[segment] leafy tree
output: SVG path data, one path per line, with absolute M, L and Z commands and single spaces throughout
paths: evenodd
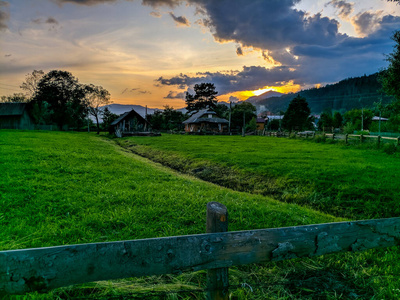
M 369 130 L 369 128 L 372 122 L 372 119 L 374 115 L 372 110 L 368 109 L 360 110 L 362 109 L 353 109 L 349 111 L 348 111 L 344 114 L 344 118 L 347 126 L 349 129 L 351 124 L 353 131 L 356 130 Z
M 394 96 L 397 101 L 400 101 L 400 29 L 393 34 L 392 38 L 396 43 L 394 47 L 394 52 L 388 55 L 386 60 L 390 63 L 387 69 L 383 71 L 381 77 L 382 87 L 386 94 Z
M 252 104 L 248 102 L 243 102 L 241 103 L 236 105 L 232 108 L 231 115 L 231 127 L 236 128 L 234 127 L 239 128 L 243 127 L 243 115 L 245 120 L 245 125 L 251 123 L 249 122 L 253 119 L 251 118 L 256 118 L 256 107 Z
M 164 105 L 163 116 L 163 120 L 164 128 L 168 130 L 177 130 L 181 129 L 182 125 L 182 123 L 186 118 L 186 116 L 181 112 L 176 110 L 168 105 Z
M 195 94 L 193 95 L 187 92 L 186 95 L 186 103 L 188 112 L 192 112 L 207 108 L 215 108 L 217 103 L 216 96 L 219 93 L 215 89 L 214 84 L 210 83 L 203 83 L 199 84 L 195 84 L 194 88 Z
M 95 86 L 92 84 L 85 86 L 86 103 L 89 114 L 95 117 L 96 121 L 97 130 L 97 134 L 101 133 L 100 132 L 99 117 L 102 115 L 104 110 L 102 106 L 104 106 L 110 103 L 110 94 L 107 90 L 100 86 Z
M 332 116 L 331 111 L 325 111 L 321 114 L 320 119 L 318 123 L 318 126 L 320 130 L 324 130 L 324 128 L 331 128 L 333 125 L 333 120 Z
M 108 108 L 109 107 L 105 107 L 102 113 L 103 119 L 103 128 L 106 130 L 110 127 L 111 123 L 116 120 L 119 116 L 118 115 L 111 112 Z
M 334 128 L 341 128 L 343 124 L 343 117 L 341 113 L 339 112 L 335 112 L 333 116 L 332 124 Z
M 219 103 L 215 106 L 214 110 L 216 113 L 218 117 L 223 118 L 229 118 L 229 109 L 227 105 Z
M 186 115 L 179 111 L 173 109 L 173 107 L 166 105 L 163 110 L 156 110 L 153 114 L 148 116 L 148 119 L 151 124 L 153 129 L 158 130 L 179 130 L 183 127 L 182 122 L 186 119 Z
M 37 105 L 40 110 L 44 113 L 48 113 L 48 119 L 45 121 L 54 123 L 58 125 L 61 130 L 65 124 L 66 125 L 81 127 L 84 119 L 87 114 L 87 109 L 85 103 L 85 89 L 79 84 L 77 79 L 70 73 L 66 71 L 53 70 L 43 76 L 43 77 L 39 82 L 33 100 Z M 47 112 L 42 111 L 47 109 Z
M 257 128 L 257 121 L 256 117 L 253 117 L 250 121 L 246 127 L 246 131 L 255 131 Z
M 27 98 L 32 98 L 36 92 L 39 81 L 43 78 L 44 74 L 44 70 L 34 70 L 33 72 L 26 75 L 25 82 L 22 83 L 20 87 L 21 89 L 25 90 Z
M 286 129 L 290 131 L 297 129 L 298 130 L 312 129 L 312 117 L 310 117 L 311 111 L 305 98 L 297 95 L 289 104 L 287 111 L 286 111 L 282 120 L 282 126 Z
M 6 96 L 1 96 L 0 101 L 0 102 L 5 103 L 13 103 L 11 102 L 23 103 L 28 102 L 29 99 L 27 98 L 25 94 L 21 93 L 14 93 L 14 94 Z

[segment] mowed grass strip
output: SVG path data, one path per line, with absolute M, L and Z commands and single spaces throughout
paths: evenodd
M 116 140 L 120 145 L 132 151 L 173 168 L 233 189 L 259 194 L 272 196 L 276 199 L 314 208 L 337 216 L 358 219 L 400 216 L 400 153 L 390 155 L 376 148 L 362 149 L 353 146 L 335 145 L 282 138 L 255 136 L 212 136 L 166 135 L 155 138 L 133 137 Z
M 337 218 L 295 205 L 282 203 L 266 197 L 233 191 L 178 174 L 123 150 L 107 139 L 85 133 L 1 131 L 0 136 L 0 250 L 157 237 L 201 233 L 205 232 L 205 210 L 207 201 L 219 201 L 228 207 L 231 231 L 340 221 Z M 235 268 L 230 268 L 230 284 L 240 286 L 229 291 L 234 299 L 372 299 L 394 299 L 400 295 L 398 273 L 399 250 L 395 247 L 390 249 L 376 250 L 353 254 L 346 253 L 311 259 L 303 259 Z M 153 299 L 204 299 L 204 294 L 193 290 L 205 288 L 205 272 L 201 271 L 174 276 L 169 275 L 95 283 L 59 289 L 43 295 L 34 293 L 13 299 L 68 299 L 72 298 L 97 299 L 140 299 L 145 297 Z M 180 293 L 173 292 L 188 289 L 192 291 Z

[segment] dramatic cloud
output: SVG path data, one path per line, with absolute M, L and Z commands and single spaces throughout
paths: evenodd
M 4 31 L 5 30 L 8 28 L 7 23 L 10 17 L 9 13 L 4 9 L 7 8 L 9 4 L 8 3 L 4 1 L 0 1 L 0 31 Z
M 178 16 L 180 17 L 175 16 L 172 12 L 169 13 L 170 15 L 177 24 L 181 26 L 190 26 L 190 22 L 183 16 Z
M 247 90 L 255 90 L 266 85 L 281 86 L 297 77 L 296 72 L 294 72 L 285 67 L 277 67 L 270 70 L 260 66 L 249 66 L 251 67 L 244 66 L 242 71 L 220 72 L 208 72 L 198 73 L 193 77 L 183 74 L 170 78 L 165 78 L 161 77 L 156 81 L 163 85 L 185 87 L 189 87 L 202 82 L 213 82 L 221 95 L 233 92 Z
M 382 12 L 362 12 L 364 13 L 357 14 L 352 20 L 352 22 L 355 28 L 357 33 L 363 36 L 365 36 L 375 31 L 380 25 L 381 20 L 382 22 Z
M 329 2 L 325 5 L 331 5 L 335 7 L 339 12 L 339 16 L 343 17 L 342 18 L 346 19 L 353 13 L 354 9 L 353 6 L 355 5 L 352 3 L 347 3 L 346 1 L 340 0 L 333 0 Z
M 61 5 L 66 3 L 70 3 L 82 5 L 90 6 L 99 4 L 110 3 L 116 2 L 118 0 L 52 0 L 55 2 Z
M 289 47 L 300 44 L 309 45 L 334 45 L 346 36 L 338 32 L 338 21 L 324 17 L 319 14 L 312 16 L 308 16 L 305 12 L 297 10 L 293 6 L 300 1 L 294 0 L 273 0 L 269 1 L 259 0 L 250 1 L 244 0 L 231 1 L 225 0 L 216 1 L 198 0 L 193 0 L 189 2 L 195 3 L 203 8 L 207 13 L 205 24 L 207 24 L 213 33 L 215 39 L 222 42 L 231 41 L 239 43 L 245 46 L 271 50 Z

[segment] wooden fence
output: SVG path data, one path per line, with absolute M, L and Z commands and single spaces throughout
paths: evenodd
M 326 138 L 330 138 L 340 140 L 344 140 L 346 144 L 348 143 L 350 139 L 354 139 L 359 140 L 361 144 L 362 143 L 369 139 L 371 140 L 375 140 L 378 145 L 382 143 L 382 142 L 386 140 L 389 141 L 394 141 L 396 146 L 400 146 L 400 137 L 389 137 L 369 135 L 365 135 L 347 134 L 343 135 L 337 134 L 329 134 L 325 133 L 324 135 Z
M 176 274 L 186 271 L 208 270 L 208 299 L 228 299 L 228 268 L 234 266 L 315 256 L 345 251 L 355 252 L 373 248 L 388 247 L 400 244 L 400 218 L 342 222 L 313 225 L 232 232 L 226 232 L 228 227 L 228 214 L 225 206 L 216 202 L 209 202 L 207 206 L 207 233 L 203 234 L 136 240 L 86 244 L 4 251 L 0 251 L 0 295 L 22 294 L 34 291 L 44 292 L 59 287 L 88 282 L 140 276 L 167 274 Z

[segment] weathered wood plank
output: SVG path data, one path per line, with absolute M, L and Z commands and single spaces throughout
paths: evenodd
M 220 300 L 227 300 L 229 295 L 228 290 L 229 285 L 228 268 L 219 268 L 217 269 L 209 269 L 207 273 L 207 287 L 208 291 L 207 295 L 207 299 Z M 206 233 L 211 233 L 228 232 L 228 212 L 226 206 L 220 203 L 216 202 L 209 202 L 207 205 Z
M 58 287 L 93 281 L 161 274 L 176 273 L 249 264 L 303 257 L 309 257 L 344 251 L 358 251 L 374 248 L 400 245 L 400 218 L 361 221 L 333 223 L 293 227 L 195 235 L 138 240 L 75 245 L 7 251 L 0 251 L 0 294 L 21 294 L 32 291 L 44 291 Z

